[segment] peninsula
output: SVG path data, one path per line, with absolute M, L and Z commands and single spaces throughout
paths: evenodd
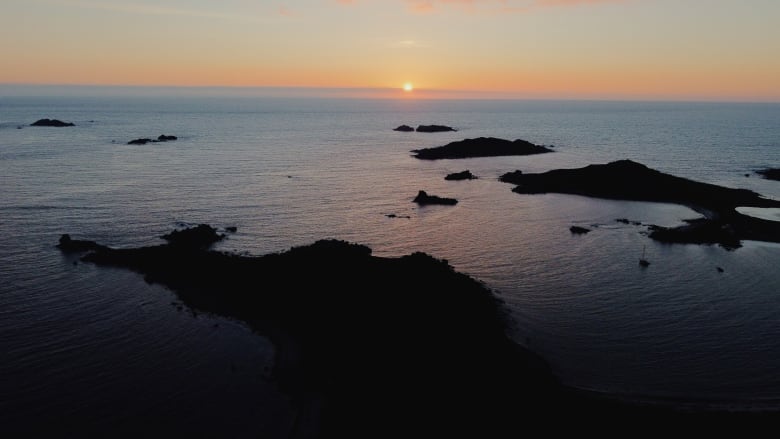
M 741 240 L 746 239 L 774 242 L 780 242 L 780 223 L 752 217 L 738 213 L 735 209 L 740 206 L 769 208 L 780 207 L 780 201 L 764 198 L 754 192 L 744 189 L 733 189 L 691 180 L 666 174 L 630 160 L 621 160 L 605 164 L 596 164 L 576 169 L 560 169 L 538 174 L 525 174 L 518 170 L 500 176 L 501 181 L 517 185 L 512 191 L 522 194 L 560 193 L 621 200 L 660 202 L 679 204 L 689 207 L 704 215 L 705 219 L 689 221 L 686 225 L 674 228 L 652 226 L 650 237 L 663 242 L 720 244 L 728 249 L 738 247 Z

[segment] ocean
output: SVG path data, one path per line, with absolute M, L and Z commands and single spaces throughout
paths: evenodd
M 239 229 L 215 249 L 259 256 L 329 237 L 369 245 L 378 256 L 398 256 L 419 251 L 447 260 L 456 269 L 483 282 L 505 301 L 513 319 L 513 338 L 543 356 L 566 385 L 628 398 L 744 409 L 778 407 L 780 395 L 780 244 L 747 241 L 733 252 L 717 246 L 657 244 L 646 236 L 646 224 L 673 226 L 700 215 L 679 205 L 607 200 L 558 194 L 518 195 L 497 177 L 509 171 L 535 172 L 629 159 L 670 174 L 719 185 L 751 189 L 769 198 L 780 199 L 780 183 L 760 178 L 754 170 L 780 165 L 780 104 L 568 101 L 392 100 L 167 94 L 36 96 L 0 95 L 0 426 L 50 422 L 102 431 L 139 422 L 162 424 L 175 431 L 226 436 L 283 435 L 290 416 L 288 399 L 268 374 L 275 353 L 271 342 L 238 322 L 184 308 L 170 291 L 126 270 L 98 268 L 54 248 L 61 233 L 118 247 L 161 244 L 159 236 L 177 227 L 202 223 Z M 531 156 L 424 161 L 413 158 L 409 151 L 482 135 L 554 145 L 554 153 Z M 446 124 L 459 129 L 448 133 L 404 133 L 391 130 L 400 124 Z M 418 206 L 411 201 L 419 190 L 460 200 L 456 206 Z M 129 140 L 163 134 L 179 136 L 176 142 L 126 145 Z M 29 127 L 39 118 L 56 118 L 77 124 L 69 128 Z M 469 169 L 479 180 L 446 182 L 445 174 Z M 567 230 L 574 224 L 593 229 L 586 235 L 574 235 Z M 643 252 L 652 265 L 643 270 L 637 263 Z M 780 213 L 771 210 L 763 215 L 780 221 Z M 645 224 L 619 223 L 620 217 Z

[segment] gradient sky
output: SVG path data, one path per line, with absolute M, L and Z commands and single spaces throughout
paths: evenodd
M 737 100 L 780 101 L 780 0 L 2 0 L 0 7 L 0 84 L 64 84 L 375 88 L 399 89 L 405 82 L 414 83 L 416 96 L 439 89 L 439 96 L 459 94 L 479 97 Z

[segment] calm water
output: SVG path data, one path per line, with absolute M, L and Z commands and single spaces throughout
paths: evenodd
M 173 294 L 133 273 L 78 263 L 53 248 L 61 232 L 115 246 L 158 244 L 158 236 L 183 223 L 205 222 L 240 230 L 217 248 L 263 255 L 330 236 L 370 245 L 378 255 L 395 256 L 420 250 L 449 261 L 456 268 L 483 281 L 505 298 L 516 320 L 516 339 L 545 356 L 565 383 L 583 388 L 649 398 L 683 398 L 747 407 L 780 401 L 780 246 L 750 241 L 734 252 L 711 246 L 659 245 L 640 233 L 646 228 L 614 222 L 617 217 L 669 226 L 699 215 L 682 206 L 601 200 L 561 195 L 518 196 L 496 177 L 514 169 L 533 172 L 629 158 L 668 173 L 722 185 L 747 188 L 780 200 L 780 183 L 743 175 L 780 162 L 780 104 L 740 104 L 470 101 L 397 101 L 163 96 L 159 97 L 84 98 L 0 97 L 0 402 L 0 417 L 90 425 L 96 428 L 138 421 L 161 422 L 180 432 L 284 435 L 290 423 L 289 403 L 266 375 L 274 354 L 271 343 L 238 323 L 180 308 Z M 537 156 L 419 162 L 408 151 L 477 136 L 493 136 L 555 145 L 555 153 Z M 410 201 L 419 189 L 461 200 L 456 207 L 418 207 Z M 460 127 L 457 133 L 397 133 L 390 129 L 402 124 L 439 123 Z M 75 122 L 76 128 L 18 128 L 45 116 Z M 128 139 L 177 134 L 178 142 L 129 147 Z M 444 174 L 469 169 L 481 179 L 468 182 L 445 182 Z M 574 236 L 567 230 L 574 223 L 595 228 L 589 235 Z M 644 271 L 636 264 L 644 246 L 652 265 Z M 412 218 L 386 218 L 391 213 Z

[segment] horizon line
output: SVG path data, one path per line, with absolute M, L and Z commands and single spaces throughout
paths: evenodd
M 68 90 L 84 89 L 109 91 L 113 90 L 150 92 L 154 91 L 167 90 L 176 94 L 199 92 L 206 97 L 212 92 L 225 92 L 232 93 L 252 91 L 269 93 L 265 95 L 257 94 L 242 97 L 315 98 L 370 99 L 423 100 L 488 100 L 559 101 L 630 102 L 722 103 L 747 103 L 780 104 L 780 98 L 735 97 L 715 96 L 654 96 L 638 94 L 605 94 L 598 97 L 596 93 L 587 95 L 572 93 L 536 93 L 507 90 L 476 90 L 454 89 L 418 88 L 406 93 L 402 87 L 353 87 L 319 86 L 209 85 L 120 84 L 108 84 L 4 83 L 0 82 L 0 98 L 10 96 L 18 97 L 31 96 L 41 96 L 41 91 L 48 89 L 58 89 L 59 93 L 52 95 L 58 97 L 69 96 Z M 31 91 L 38 88 L 38 93 L 24 94 L 23 90 Z M 7 94 L 5 88 L 16 89 L 16 93 Z M 100 92 L 101 97 L 108 94 Z

